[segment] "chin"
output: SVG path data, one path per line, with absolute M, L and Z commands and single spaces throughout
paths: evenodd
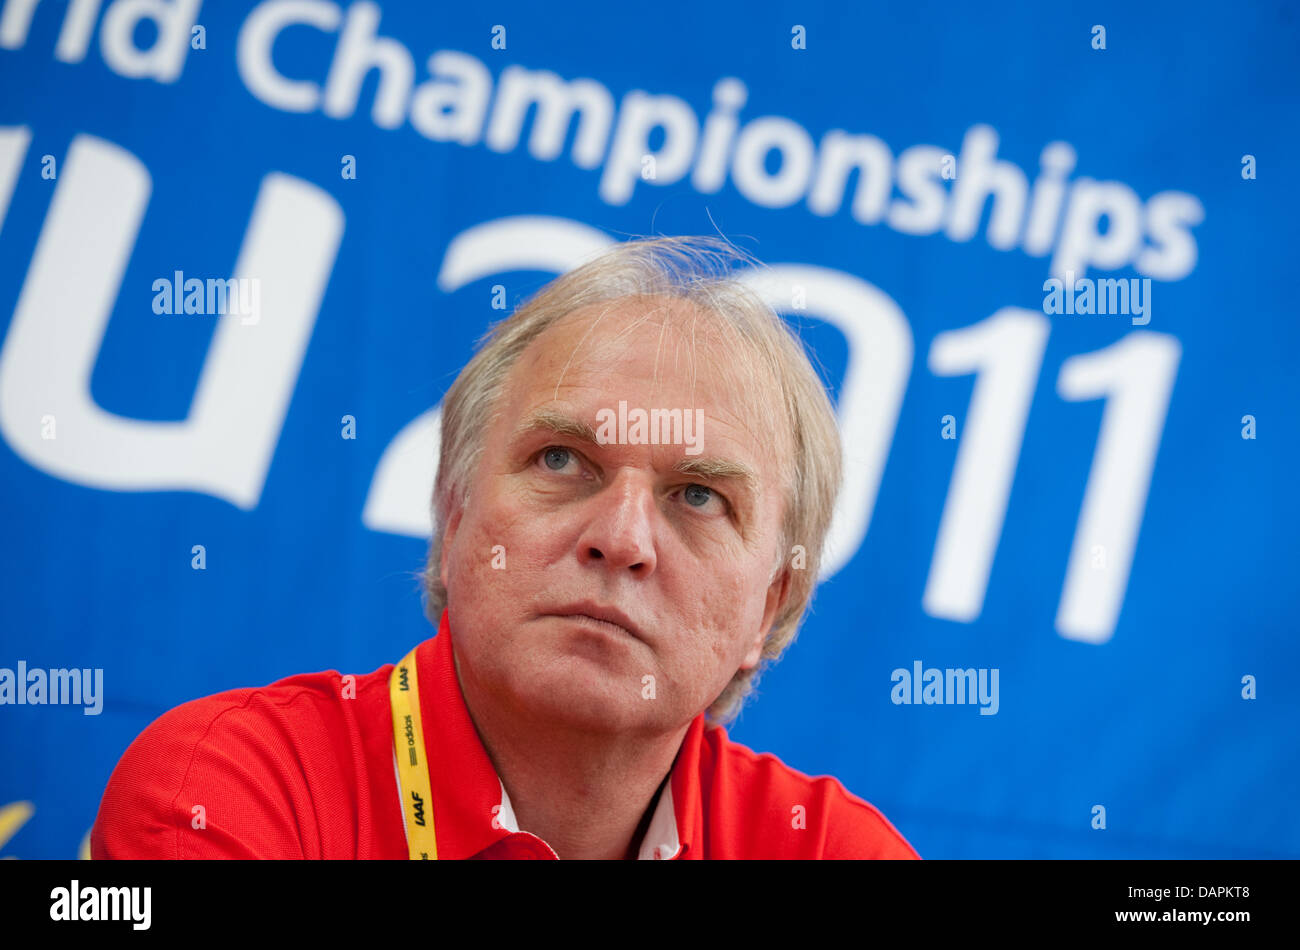
M 608 677 L 601 677 L 599 671 L 590 668 L 583 670 L 573 663 L 562 663 L 552 667 L 550 674 L 524 674 L 516 692 L 519 702 L 530 714 L 549 721 L 583 727 L 591 731 L 623 731 L 645 724 L 650 715 L 653 701 L 642 700 L 629 679 L 627 695 L 619 695 Z

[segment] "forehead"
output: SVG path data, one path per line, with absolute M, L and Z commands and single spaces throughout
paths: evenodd
M 579 308 L 557 321 L 532 342 L 511 372 L 507 401 L 520 416 L 538 407 L 560 403 L 577 412 L 615 406 L 621 400 L 638 399 L 652 403 L 639 408 L 703 408 L 707 425 L 723 436 L 765 446 L 783 443 L 787 434 L 777 430 L 778 389 L 770 372 L 762 370 L 750 347 L 724 318 L 683 299 L 661 297 L 627 297 Z
M 576 309 L 539 333 L 512 369 L 501 406 L 503 424 L 512 425 L 540 408 L 556 408 L 594 425 L 594 413 L 627 400 L 629 408 L 703 409 L 706 454 L 733 456 L 756 469 L 768 485 L 781 485 L 790 443 L 775 379 L 725 318 L 684 300 L 653 295 L 611 300 Z

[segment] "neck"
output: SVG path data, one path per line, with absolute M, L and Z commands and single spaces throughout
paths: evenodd
M 462 672 L 457 658 L 456 671 L 470 716 L 487 753 L 508 794 L 519 828 L 541 837 L 562 859 L 635 859 L 689 723 L 670 734 L 648 738 L 643 734 L 595 733 L 563 723 L 540 722 L 491 701 L 491 694 Z

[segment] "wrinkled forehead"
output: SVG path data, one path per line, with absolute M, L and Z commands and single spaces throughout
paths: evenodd
M 601 378 L 609 388 L 609 400 L 620 399 L 618 380 L 634 375 L 651 378 L 651 398 L 657 393 L 685 398 L 688 407 L 705 406 L 768 445 L 783 440 L 788 434 L 773 431 L 783 417 L 778 385 L 772 371 L 758 355 L 755 348 L 725 316 L 683 298 L 644 296 L 620 298 L 582 307 L 562 317 L 533 341 L 511 373 L 512 390 L 528 389 L 533 397 L 562 398 L 563 388 Z

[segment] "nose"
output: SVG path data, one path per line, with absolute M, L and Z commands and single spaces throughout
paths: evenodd
M 637 577 L 649 576 L 657 564 L 655 548 L 655 522 L 658 516 L 652 486 L 644 476 L 626 469 L 592 498 L 584 513 L 586 523 L 579 537 L 577 553 L 580 563 L 587 565 L 602 565 L 617 570 L 627 570 Z

